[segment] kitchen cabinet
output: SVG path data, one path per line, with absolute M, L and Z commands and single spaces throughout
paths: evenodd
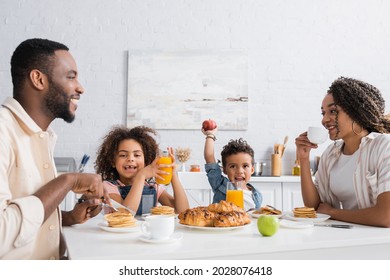
M 290 211 L 296 207 L 300 207 L 304 206 L 304 205 L 301 192 L 301 187 L 300 183 L 284 182 L 282 183 L 283 193 L 282 191 L 283 206 L 283 211 Z
M 301 194 L 300 177 L 298 176 L 282 176 L 278 177 L 252 177 L 250 181 L 251 184 L 262 193 L 263 197 L 263 201 L 262 205 L 270 205 L 276 208 L 285 212 L 291 211 L 293 208 L 303 206 L 303 202 Z
M 281 184 L 277 182 L 260 183 L 258 182 L 250 182 L 252 186 L 253 186 L 262 194 L 263 198 L 262 206 L 266 205 L 270 205 L 278 209 L 282 210 L 283 208 L 283 190 Z

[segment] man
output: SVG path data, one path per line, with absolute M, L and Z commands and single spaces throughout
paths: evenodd
M 0 110 L 0 259 L 58 259 L 62 257 L 65 248 L 61 239 L 61 226 L 81 223 L 100 213 L 99 198 L 105 195 L 101 177 L 95 174 L 70 173 L 57 176 L 53 155 L 53 151 L 57 136 L 49 126 L 54 119 L 61 118 L 69 123 L 74 120 L 78 102 L 84 90 L 78 80 L 78 74 L 75 61 L 65 45 L 44 39 L 30 39 L 21 43 L 14 52 L 11 59 L 11 71 L 13 86 L 13 98 L 7 97 Z M 72 211 L 61 213 L 58 206 L 70 190 L 95 199 L 90 199 L 85 202 L 77 204 Z

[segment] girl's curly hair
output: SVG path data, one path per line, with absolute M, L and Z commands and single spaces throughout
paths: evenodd
M 254 165 L 254 151 L 246 141 L 241 138 L 237 140 L 230 140 L 227 145 L 224 146 L 221 153 L 223 167 L 227 166 L 226 165 L 226 158 L 231 155 L 241 153 L 246 153 L 250 155 L 252 159 L 252 165 Z
M 131 129 L 123 126 L 114 126 L 108 134 L 103 138 L 103 142 L 99 148 L 97 154 L 97 158 L 94 166 L 97 173 L 101 175 L 104 180 L 118 180 L 119 175 L 115 167 L 113 166 L 119 143 L 124 140 L 132 139 L 136 141 L 141 145 L 144 156 L 145 166 L 151 164 L 156 157 L 158 152 L 158 145 L 155 139 L 157 132 L 151 128 L 144 126 L 138 126 Z
M 369 132 L 390 133 L 390 118 L 384 114 L 385 106 L 385 101 L 382 96 L 380 91 L 375 87 L 362 81 L 350 78 L 340 77 L 332 83 L 328 91 L 328 94 L 332 94 L 336 105 L 342 107 L 349 117 L 358 124 Z

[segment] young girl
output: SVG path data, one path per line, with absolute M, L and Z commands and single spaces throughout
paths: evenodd
M 104 137 L 103 142 L 99 148 L 95 168 L 97 173 L 102 175 L 103 180 L 111 198 L 125 206 L 133 210 L 139 215 L 146 213 L 150 213 L 150 208 L 156 206 L 158 202 L 162 205 L 173 207 L 177 214 L 189 208 L 188 201 L 184 190 L 175 171 L 175 159 L 172 147 L 167 149 L 172 160 L 173 173 L 171 183 L 173 190 L 173 196 L 166 191 L 165 187 L 157 184 L 154 179 L 166 173 L 158 168 L 167 166 L 158 164 L 158 145 L 154 137 L 157 135 L 156 131 L 148 127 L 142 126 L 138 126 L 131 129 L 120 126 L 116 126 Z

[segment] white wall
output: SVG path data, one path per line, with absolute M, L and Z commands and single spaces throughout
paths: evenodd
M 41 37 L 59 41 L 68 45 L 78 64 L 81 80 L 86 90 L 80 101 L 75 122 L 69 125 L 60 120 L 53 122 L 59 137 L 55 156 L 73 156 L 79 161 L 85 152 L 93 157 L 86 170 L 92 171 L 97 148 L 103 136 L 113 124 L 125 124 L 126 115 L 127 59 L 127 49 L 137 49 L 175 50 L 182 49 L 234 49 L 247 51 L 249 58 L 249 129 L 245 131 L 219 131 L 217 145 L 218 153 L 229 139 L 243 137 L 253 146 L 257 160 L 269 161 L 274 142 L 282 142 L 285 135 L 290 137 L 284 161 L 284 173 L 289 175 L 295 157 L 294 138 L 308 126 L 319 124 L 321 100 L 332 81 L 341 75 L 362 79 L 382 89 L 386 101 L 390 103 L 390 2 L 382 0 L 363 1 L 317 0 L 284 1 L 280 0 L 215 0 L 116 0 L 82 0 L 0 0 L 0 102 L 12 93 L 9 61 L 13 51 L 20 42 L 28 38 Z M 160 131 L 162 146 L 184 147 L 188 146 L 194 151 L 189 163 L 203 163 L 203 148 L 204 138 L 200 131 Z

